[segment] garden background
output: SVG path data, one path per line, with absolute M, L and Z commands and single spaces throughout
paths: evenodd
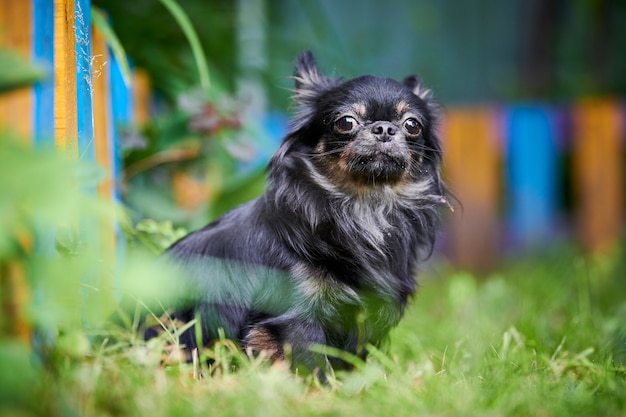
M 410 1 L 378 2 L 265 0 L 216 1 L 172 0 L 1 0 L 0 5 L 0 257 L 0 415 L 356 415 L 573 415 L 622 415 L 626 405 L 626 269 L 623 243 L 625 174 L 623 97 L 626 91 L 626 36 L 621 29 L 626 20 L 626 6 L 617 1 Z M 371 348 L 367 364 L 352 358 L 357 371 L 333 376 L 328 386 L 242 355 L 226 339 L 204 353 L 214 366 L 167 361 L 166 337 L 147 343 L 130 330 L 133 314 L 113 324 L 109 320 L 121 295 L 133 298 L 143 310 L 175 293 L 176 284 L 154 258 L 173 240 L 264 191 L 264 165 L 280 141 L 291 108 L 292 68 L 297 52 L 312 49 L 326 73 L 350 77 L 366 73 L 399 78 L 417 72 L 442 104 L 445 177 L 463 205 L 444 215 L 444 225 L 434 257 L 423 269 L 420 292 L 384 350 Z

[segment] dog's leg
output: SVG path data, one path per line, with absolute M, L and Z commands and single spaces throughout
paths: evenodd
M 253 325 L 243 339 L 243 347 L 249 355 L 255 355 L 263 354 L 273 361 L 287 361 L 294 370 L 316 373 L 321 379 L 325 379 L 324 375 L 329 369 L 329 362 L 325 355 L 312 352 L 310 348 L 313 344 L 326 345 L 326 338 L 322 326 L 317 322 L 289 317 L 279 316 L 262 321 Z

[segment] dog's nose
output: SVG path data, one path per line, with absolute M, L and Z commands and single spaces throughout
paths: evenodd
M 387 142 L 390 141 L 397 131 L 397 127 L 393 124 L 389 122 L 384 121 L 380 121 L 374 123 L 371 128 L 371 132 L 374 134 L 376 139 L 383 142 Z

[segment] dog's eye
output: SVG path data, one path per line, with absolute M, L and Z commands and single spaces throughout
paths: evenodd
M 343 116 L 335 122 L 335 128 L 337 132 L 342 133 L 348 133 L 352 131 L 356 126 L 357 122 L 353 117 L 349 116 Z
M 422 128 L 419 122 L 414 118 L 410 118 L 405 121 L 403 125 L 409 135 L 416 136 L 420 134 L 422 130 Z

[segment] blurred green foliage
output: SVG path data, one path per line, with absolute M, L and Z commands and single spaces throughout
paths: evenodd
M 100 18 L 109 40 L 125 62 L 127 52 L 134 65 L 147 69 L 157 96 L 154 101 L 155 113 L 146 126 L 125 126 L 121 144 L 124 168 L 122 194 L 135 222 L 146 217 L 160 221 L 172 221 L 187 228 L 199 228 L 225 211 L 263 193 L 265 159 L 259 158 L 261 147 L 269 141 L 255 121 L 242 120 L 241 110 L 245 105 L 234 99 L 227 83 L 220 82 L 220 70 L 211 64 L 211 85 L 205 59 L 205 49 L 219 56 L 225 52 L 215 50 L 216 46 L 227 47 L 228 42 L 223 35 L 227 30 L 233 37 L 233 27 L 224 26 L 224 22 L 232 20 L 232 5 L 215 3 L 180 3 L 170 0 L 134 3 L 132 8 L 114 1 L 93 2 L 101 6 L 110 19 L 110 25 Z M 216 19 L 216 25 L 206 25 L 212 19 Z M 232 68 L 226 67 L 226 73 L 232 76 Z M 143 237 L 148 236 L 142 231 L 136 236 Z M 216 35 L 220 42 L 211 42 Z M 134 24 L 125 25 L 129 18 Z M 97 8 L 95 14 L 99 17 L 101 12 Z M 217 18 L 214 10 L 219 10 Z
M 269 142 L 264 131 L 250 123 L 244 124 L 238 112 L 239 103 L 226 93 L 212 88 L 209 93 L 199 90 L 192 90 L 179 96 L 176 107 L 150 122 L 139 134 L 127 136 L 124 142 L 124 160 L 125 172 L 124 199 L 131 209 L 135 220 L 147 217 L 162 221 L 170 220 L 187 228 L 199 228 L 224 212 L 261 194 L 265 185 L 265 159 L 260 156 L 263 151 L 262 147 Z
M 175 228 L 171 221 L 165 221 L 160 223 L 152 219 L 143 219 L 136 225 L 134 233 L 137 237 L 150 251 L 156 255 L 160 254 L 178 240 L 185 236 L 188 232 L 183 228 Z
M 17 53 L 6 49 L 0 49 L 0 93 L 8 91 L 34 83 L 44 76 L 44 71 L 39 68 L 33 67 L 30 62 Z
M 2 307 L 0 318 L 0 341 L 11 341 L 19 334 L 35 332 L 36 340 L 34 344 L 42 358 L 48 357 L 48 351 L 60 350 L 62 355 L 85 355 L 91 351 L 83 329 L 99 326 L 108 321 L 117 307 L 119 297 L 142 298 L 147 306 L 155 299 L 164 300 L 177 296 L 177 286 L 169 278 L 172 274 L 167 265 L 157 264 L 147 250 L 160 253 L 166 245 L 186 232 L 182 229 L 154 222 L 151 227 L 133 228 L 124 210 L 112 202 L 100 199 L 92 192 L 108 174 L 94 162 L 75 159 L 53 149 L 33 148 L 30 138 L 19 137 L 10 130 L 1 130 L 0 135 L 0 261 L 0 303 Z M 6 345 L 0 343 L 1 368 L 6 366 L 10 358 L 15 357 L 16 364 L 27 363 L 31 346 L 20 345 L 16 340 Z M 0 80 L 6 90 L 19 88 L 33 80 L 32 74 L 37 72 L 26 62 L 20 62 L 24 69 L 22 78 L 10 76 Z M 118 235 L 118 252 L 107 246 L 102 236 L 111 234 L 116 224 L 127 233 Z M 1 396 L 8 383 L 2 379 Z M 27 379 L 33 372 L 23 372 Z M 18 345 L 23 352 L 18 354 Z
M 265 0 L 266 13 L 264 34 L 267 54 L 267 65 L 262 74 L 271 100 L 271 107 L 283 111 L 288 104 L 294 58 L 303 49 L 313 49 L 323 67 L 338 75 L 350 77 L 367 72 L 398 78 L 417 72 L 435 92 L 438 99 L 446 104 L 460 102 L 481 102 L 489 100 L 567 100 L 598 94 L 625 95 L 626 35 L 622 29 L 626 21 L 626 2 L 610 0 L 541 1 L 512 0 L 500 3 L 487 0 L 457 1 L 403 0 L 390 4 L 373 0 L 358 2 L 327 0 L 304 2 L 297 0 Z M 95 4 L 109 11 L 114 27 L 137 65 L 148 69 L 158 88 L 174 97 L 193 77 L 193 63 L 182 33 L 157 1 L 95 0 Z M 246 7 L 246 2 L 187 0 L 179 3 L 189 14 L 207 53 L 212 76 L 228 91 L 233 91 L 238 73 L 236 7 Z
M 117 291 L 123 293 L 138 280 L 147 287 L 154 287 L 156 292 L 165 285 L 159 277 L 167 276 L 157 270 L 143 273 L 132 272 L 129 277 L 125 275 L 146 257 L 144 246 L 134 239 L 129 242 L 123 264 L 119 265 L 101 245 L 99 224 L 111 227 L 117 222 L 126 230 L 131 238 L 138 233 L 130 225 L 120 207 L 78 190 L 90 188 L 102 180 L 102 169 L 93 164 L 71 160 L 51 151 L 33 151 L 30 146 L 7 133 L 0 135 L 0 164 L 3 173 L 0 177 L 0 228 L 3 232 L 0 241 L 0 262 L 3 279 L 11 272 L 5 267 L 10 264 L 22 264 L 27 281 L 21 283 L 31 288 L 31 302 L 23 313 L 36 328 L 55 333 L 61 328 L 82 323 L 98 323 L 107 319 L 115 306 L 113 293 Z M 184 231 L 158 226 L 149 233 L 167 236 L 180 236 Z M 84 304 L 80 301 L 97 298 L 97 302 Z M 146 274 L 152 275 L 145 282 Z
M 177 23 L 166 7 L 160 1 L 152 0 L 123 1 L 113 0 L 94 0 L 92 4 L 102 9 L 108 15 L 113 29 L 119 38 L 134 65 L 147 70 L 154 88 L 170 100 L 175 101 L 179 94 L 187 92 L 191 87 L 198 84 L 198 76 L 193 52 L 182 28 Z M 220 90 L 232 91 L 234 87 L 235 60 L 234 56 L 236 31 L 233 18 L 234 8 L 233 2 L 229 0 L 214 0 L 209 2 L 205 1 L 184 1 L 178 2 L 192 23 L 207 57 L 212 86 Z

